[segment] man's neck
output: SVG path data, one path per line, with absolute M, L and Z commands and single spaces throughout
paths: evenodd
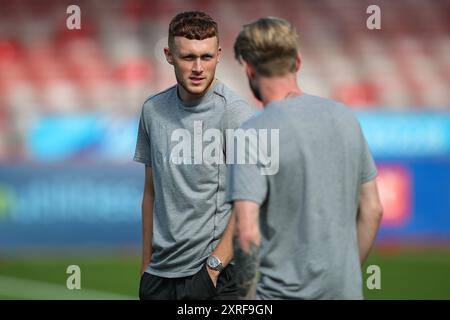
M 216 82 L 217 79 L 214 79 L 211 83 L 202 94 L 196 95 L 191 94 L 187 91 L 184 88 L 184 87 L 178 84 L 177 87 L 178 97 L 184 102 L 190 102 L 201 99 L 201 98 L 205 96 L 209 90 L 213 87 Z
M 259 79 L 259 86 L 263 104 L 266 105 L 273 101 L 283 100 L 284 99 L 301 95 L 302 92 L 297 83 L 296 76 L 295 74 L 290 74 L 277 77 L 264 77 Z

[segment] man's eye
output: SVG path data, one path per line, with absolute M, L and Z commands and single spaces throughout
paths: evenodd
M 187 57 L 182 58 L 187 61 L 191 61 L 195 59 L 195 57 L 189 56 L 185 56 Z
M 203 60 L 207 61 L 212 59 L 212 56 L 203 56 L 202 59 Z

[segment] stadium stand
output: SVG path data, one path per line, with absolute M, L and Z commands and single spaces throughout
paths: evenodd
M 239 91 L 254 103 L 238 65 L 232 56 L 232 45 L 237 32 L 244 23 L 264 15 L 281 16 L 294 22 L 299 30 L 303 64 L 299 77 L 302 87 L 308 92 L 340 100 L 355 108 L 379 108 L 407 110 L 417 108 L 448 109 L 450 98 L 450 1 L 443 0 L 429 1 L 415 0 L 377 1 L 382 13 L 382 30 L 367 30 L 366 25 L 368 0 L 358 1 L 343 0 L 297 1 L 293 0 L 281 1 L 198 1 L 156 0 L 77 1 L 82 13 L 82 30 L 68 30 L 65 26 L 69 1 L 0 0 L 0 157 L 24 154 L 22 143 L 31 118 L 43 113 L 67 114 L 85 112 L 116 113 L 135 116 L 146 96 L 174 83 L 173 75 L 162 54 L 168 23 L 176 12 L 196 9 L 210 12 L 219 22 L 224 56 L 218 71 L 221 78 Z

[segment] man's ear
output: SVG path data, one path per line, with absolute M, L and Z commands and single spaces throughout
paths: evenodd
M 298 72 L 300 68 L 302 59 L 300 54 L 298 53 L 296 58 L 295 67 L 296 72 Z
M 166 47 L 164 48 L 164 52 L 167 62 L 172 65 L 174 64 L 174 60 L 172 52 L 171 53 L 170 48 Z
M 220 61 L 220 59 L 222 48 L 221 47 L 218 48 L 217 57 L 217 63 L 221 62 Z
M 252 78 L 254 77 L 256 73 L 254 67 L 252 65 L 245 61 L 243 61 L 245 69 L 246 74 L 248 78 Z

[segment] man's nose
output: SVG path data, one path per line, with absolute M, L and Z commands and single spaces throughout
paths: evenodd
M 201 59 L 196 59 L 193 65 L 193 71 L 197 73 L 201 73 L 203 71 L 203 67 L 202 64 Z

